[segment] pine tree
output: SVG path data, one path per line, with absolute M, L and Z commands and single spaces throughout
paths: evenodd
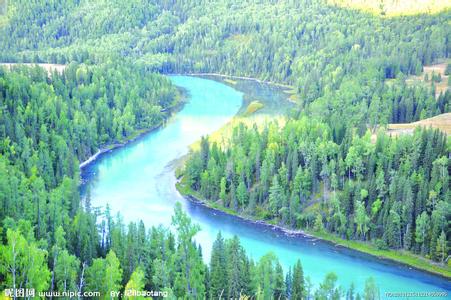
M 277 299 L 283 299 L 286 289 L 285 283 L 284 280 L 284 276 L 282 267 L 278 261 L 275 264 L 275 269 L 274 288 L 274 298 Z
M 286 291 L 285 296 L 287 299 L 291 299 L 292 295 L 293 278 L 291 268 L 290 266 L 286 275 L 285 280 Z
M 227 293 L 227 272 L 228 268 L 226 258 L 226 251 L 224 241 L 220 232 L 219 232 L 215 241 L 213 244 L 212 248 L 210 264 L 210 294 L 212 299 L 224 298 Z
M 355 298 L 355 287 L 354 283 L 351 283 L 349 290 L 347 292 L 346 296 L 346 300 L 354 300 Z
M 401 230 L 400 217 L 398 213 L 394 210 L 390 210 L 390 211 L 388 220 L 386 233 L 388 238 L 388 243 L 390 247 L 396 248 L 396 249 L 401 247 Z
M 427 240 L 429 228 L 429 217 L 425 211 L 417 218 L 416 223 L 415 241 L 421 246 L 421 253 L 423 254 L 427 252 Z
M 293 272 L 292 289 L 291 299 L 296 300 L 300 300 L 304 299 L 306 295 L 305 290 L 305 286 L 303 269 L 300 260 L 298 260 L 293 268 Z
M 364 241 L 365 237 L 368 230 L 368 224 L 370 220 L 366 213 L 366 210 L 363 201 L 356 201 L 355 212 L 355 222 L 357 226 L 357 234 L 361 236 Z
M 204 297 L 205 291 L 205 285 L 204 287 L 205 277 L 204 266 L 202 259 L 198 250 L 193 243 L 193 237 L 201 230 L 198 224 L 192 224 L 191 220 L 182 209 L 181 205 L 178 201 L 174 209 L 174 214 L 172 218 L 172 224 L 176 229 L 178 242 L 177 257 L 179 270 L 176 275 L 176 282 L 174 285 L 174 291 L 176 295 L 187 295 L 191 297 Z
M 227 193 L 226 188 L 226 178 L 224 177 L 222 177 L 220 183 L 220 188 L 219 197 L 222 201 L 222 205 L 225 206 L 226 206 Z
M 240 244 L 239 237 L 235 236 L 226 242 L 226 249 L 227 257 L 226 255 L 227 267 L 226 266 L 227 274 L 227 298 L 239 298 L 241 292 L 247 287 L 244 284 L 243 277 L 245 270 L 245 261 L 246 259 L 243 247 Z
M 436 255 L 439 259 L 439 261 L 443 264 L 445 260 L 445 256 L 447 255 L 448 251 L 447 243 L 446 238 L 445 232 L 442 230 L 440 235 L 437 240 L 436 251 Z
M 241 177 L 240 182 L 236 190 L 236 195 L 238 202 L 238 204 L 241 206 L 239 207 L 243 207 L 247 204 L 248 200 L 248 192 L 245 184 L 243 179 Z
M 318 214 L 317 212 L 314 225 L 314 230 L 318 232 L 320 232 L 324 231 L 324 228 L 322 216 L 319 212 Z
M 270 186 L 269 197 L 269 204 L 270 210 L 273 216 L 277 216 L 281 207 L 283 200 L 283 192 L 282 188 L 279 184 L 278 176 L 274 175 L 271 187 Z

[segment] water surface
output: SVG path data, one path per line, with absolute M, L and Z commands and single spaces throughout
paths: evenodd
M 302 237 L 289 237 L 274 229 L 242 220 L 184 200 L 175 190 L 174 161 L 188 152 L 188 146 L 205 135 L 217 130 L 239 111 L 243 100 L 243 94 L 231 87 L 215 81 L 201 78 L 182 76 L 172 76 L 173 83 L 187 90 L 189 97 L 189 101 L 180 112 L 170 119 L 167 125 L 125 146 L 103 156 L 83 170 L 83 179 L 90 188 L 92 205 L 105 207 L 108 203 L 113 212 L 120 212 L 126 222 L 141 220 L 148 226 L 163 224 L 169 226 L 175 203 L 180 200 L 184 208 L 195 222 L 200 224 L 202 230 L 195 238 L 202 246 L 204 257 L 209 258 L 212 244 L 219 230 L 227 237 L 238 235 L 248 254 L 257 259 L 270 251 L 276 254 L 285 268 L 294 264 L 297 259 L 301 259 L 305 274 L 310 277 L 313 283 L 318 284 L 328 272 L 334 272 L 338 275 L 340 284 L 346 289 L 354 282 L 358 290 L 363 290 L 365 280 L 370 276 L 374 277 L 382 292 L 415 291 L 451 291 L 451 284 L 448 280 L 403 266 L 388 262 L 313 239 Z M 277 89 L 271 89 L 249 81 L 245 88 L 252 90 L 252 97 L 267 97 L 270 90 L 274 95 L 274 99 L 280 99 L 282 92 Z

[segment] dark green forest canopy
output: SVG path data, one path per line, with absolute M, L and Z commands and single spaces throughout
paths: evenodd
M 450 48 L 450 10 L 434 15 L 422 15 L 382 18 L 369 14 L 328 5 L 319 1 L 156 1 L 134 0 L 130 1 L 11 1 L 9 14 L 0 30 L 0 59 L 4 61 L 25 61 L 63 63 L 71 61 L 101 63 L 113 60 L 126 60 L 131 64 L 140 63 L 152 70 L 163 72 L 211 72 L 245 76 L 292 84 L 298 92 L 302 107 L 309 106 L 313 114 L 332 124 L 337 124 L 342 115 L 355 116 L 348 121 L 351 126 L 363 126 L 368 117 L 366 112 L 372 100 L 376 101 L 375 110 L 382 110 L 377 103 L 386 87 L 383 80 L 394 78 L 405 79 L 402 75 L 419 74 L 423 66 L 449 56 Z M 382 117 L 372 114 L 377 123 L 418 121 L 424 106 L 431 106 L 431 98 L 424 95 L 403 100 L 398 95 L 397 99 L 382 99 L 383 105 L 391 101 L 407 105 L 407 110 L 421 102 L 420 109 L 407 117 Z M 424 109 L 423 118 L 448 110 L 443 104 L 441 109 Z M 310 107 L 309 103 L 315 100 L 315 104 Z
M 386 18 L 328 5 L 321 1 L 231 1 L 179 1 L 173 0 L 87 1 L 79 0 L 47 1 L 10 0 L 0 2 L 0 62 L 48 62 L 68 65 L 64 73 L 48 74 L 40 68 L 0 69 L 0 277 L 0 290 L 13 284 L 11 254 L 16 254 L 20 261 L 15 284 L 40 290 L 91 289 L 106 292 L 128 286 L 150 289 L 164 289 L 180 298 L 216 298 L 219 290 L 230 299 L 241 289 L 250 295 L 260 291 L 267 295 L 302 299 L 309 295 L 337 299 L 342 296 L 333 274 L 328 274 L 320 289 L 313 292 L 299 262 L 285 276 L 276 258 L 269 254 L 256 263 L 249 259 L 236 239 L 226 240 L 219 236 L 214 245 L 210 264 L 204 264 L 200 250 L 192 239 L 198 229 L 178 207 L 173 218 L 178 235 L 162 228 L 146 229 L 142 222 L 125 224 L 108 210 L 100 212 L 91 207 L 89 196 L 81 201 L 79 194 L 79 164 L 103 146 L 125 141 L 140 132 L 159 126 L 180 98 L 168 79 L 153 72 L 168 73 L 209 72 L 252 77 L 293 85 L 300 103 L 285 127 L 270 125 L 261 132 L 251 128 L 236 128 L 230 147 L 222 149 L 203 140 L 201 151 L 193 154 L 187 165 L 185 175 L 191 187 L 213 202 L 220 199 L 225 207 L 295 228 L 311 228 L 333 232 L 344 238 L 372 241 L 382 248 L 407 249 L 442 263 L 449 253 L 450 190 L 449 185 L 449 142 L 441 132 L 425 130 L 397 139 L 380 134 L 375 142 L 369 138 L 381 125 L 416 121 L 450 111 L 450 92 L 435 97 L 434 88 L 409 86 L 405 82 L 406 75 L 420 75 L 423 66 L 450 57 L 450 10 L 436 14 Z M 366 291 L 374 294 L 374 281 L 368 279 Z M 86 281 L 84 287 L 78 287 L 82 275 Z M 35 268 L 26 268 L 33 261 Z

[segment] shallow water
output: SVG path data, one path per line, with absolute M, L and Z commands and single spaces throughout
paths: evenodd
M 224 125 L 240 109 L 244 94 L 232 88 L 216 81 L 201 78 L 184 76 L 172 76 L 173 83 L 187 90 L 190 100 L 164 127 L 146 135 L 122 148 L 117 149 L 100 157 L 97 161 L 83 169 L 82 175 L 85 185 L 90 187 L 92 206 L 105 207 L 108 203 L 113 212 L 120 212 L 125 222 L 141 220 L 148 226 L 163 224 L 169 226 L 175 202 L 180 201 L 184 208 L 195 222 L 201 225 L 202 230 L 195 238 L 201 244 L 205 257 L 209 258 L 212 244 L 219 230 L 227 237 L 238 235 L 247 253 L 256 259 L 270 251 L 276 254 L 285 268 L 294 264 L 297 259 L 301 259 L 305 274 L 310 277 L 314 284 L 318 284 L 328 272 L 334 271 L 338 276 L 340 284 L 346 289 L 354 282 L 358 291 L 363 289 L 365 280 L 370 276 L 375 278 L 382 295 L 386 292 L 413 291 L 417 292 L 432 291 L 451 291 L 451 282 L 445 279 L 352 251 L 307 237 L 291 237 L 269 227 L 249 222 L 206 208 L 199 204 L 188 202 L 179 195 L 175 188 L 174 161 L 187 153 L 189 145 Z M 268 96 L 268 91 L 273 91 L 275 99 L 280 99 L 282 91 L 275 89 L 268 89 L 259 84 L 249 83 L 247 89 L 254 89 L 252 94 L 258 96 L 261 88 L 261 94 Z

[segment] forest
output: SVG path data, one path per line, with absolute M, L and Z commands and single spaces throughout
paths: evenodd
M 200 150 L 192 152 L 184 170 L 184 181 L 195 196 L 246 217 L 310 232 L 327 232 L 344 239 L 365 241 L 384 249 L 393 249 L 411 252 L 443 265 L 449 257 L 451 207 L 449 137 L 437 130 L 417 129 L 413 134 L 395 137 L 387 136 L 383 129 L 389 123 L 409 123 L 451 111 L 451 92 L 436 93 L 434 85 L 443 80 L 436 75 L 428 86 L 413 86 L 406 83 L 407 77 L 421 74 L 423 66 L 448 59 L 451 51 L 450 8 L 435 13 L 388 17 L 339 6 L 323 1 L 156 0 L 104 1 L 65 0 L 57 1 L 0 0 L 0 63 L 58 63 L 66 66 L 63 72 L 48 72 L 38 67 L 0 67 L 0 290 L 11 288 L 33 288 L 37 291 L 101 291 L 101 298 L 110 298 L 109 291 L 130 289 L 164 290 L 170 297 L 196 299 L 232 298 L 255 295 L 260 299 L 379 299 L 376 281 L 368 277 L 364 292 L 357 293 L 353 286 L 341 287 L 335 274 L 328 274 L 321 283 L 311 283 L 300 262 L 284 271 L 276 256 L 270 253 L 257 261 L 250 259 L 237 238 L 227 239 L 218 234 L 210 258 L 204 259 L 194 237 L 200 229 L 178 206 L 175 210 L 172 224 L 175 232 L 166 227 L 146 228 L 142 222 L 126 224 L 108 208 L 100 210 L 91 206 L 90 197 L 80 198 L 80 164 L 98 151 L 122 143 L 161 125 L 181 105 L 182 95 L 164 74 L 208 72 L 251 77 L 291 85 L 295 94 L 296 104 L 286 124 L 268 123 L 264 128 L 238 126 L 226 145 L 211 144 L 207 137 L 202 139 Z
M 120 1 L 81 1 L 24 1 L 16 0 L 9 3 L 10 8 L 3 16 L 5 25 L 0 28 L 0 60 L 7 62 L 43 62 L 60 63 L 75 62 L 92 64 L 119 61 L 142 65 L 148 70 L 166 73 L 209 72 L 254 77 L 259 79 L 291 84 L 298 95 L 299 110 L 326 122 L 343 133 L 345 125 L 360 128 L 360 134 L 364 134 L 368 116 L 380 124 L 417 121 L 449 110 L 449 94 L 437 110 L 434 106 L 434 91 L 405 89 L 404 82 L 407 75 L 420 75 L 423 67 L 449 56 L 450 49 L 449 10 L 432 14 L 425 14 L 387 18 L 328 4 L 324 1 L 237 1 L 233 0 L 219 1 L 148 1 L 144 0 Z M 340 122 L 342 115 L 350 116 L 348 124 Z M 31 20 L 24 24 L 23 19 Z M 392 84 L 387 87 L 389 79 Z
M 281 298 L 298 299 L 314 298 L 319 299 L 340 299 L 345 296 L 349 299 L 377 299 L 380 295 L 374 278 L 367 278 L 363 295 L 356 292 L 353 285 L 346 289 L 338 285 L 335 273 L 328 273 L 318 287 L 314 289 L 309 277 L 304 274 L 300 260 L 285 275 L 276 255 L 269 253 L 256 262 L 247 256 L 238 238 L 224 239 L 219 232 L 213 246 L 210 262 L 207 266 L 202 259 L 201 250 L 192 239 L 201 228 L 197 224 L 193 224 L 179 204 L 175 207 L 172 224 L 176 229 L 175 234 L 163 226 L 146 229 L 142 221 L 138 223 L 123 224 L 120 216 L 112 218 L 107 207 L 105 219 L 101 223 L 102 235 L 92 233 L 97 229 L 89 207 L 86 203 L 86 211 L 75 216 L 70 232 L 66 233 L 61 225 L 54 230 L 53 244 L 51 248 L 44 239 L 36 239 L 30 221 L 22 220 L 16 222 L 10 218 L 5 220 L 6 237 L 7 243 L 0 248 L 2 267 L 7 270 L 4 282 L 9 287 L 34 288 L 36 293 L 40 297 L 55 295 L 48 290 L 60 296 L 69 291 L 95 291 L 100 293 L 102 299 L 111 299 L 110 291 L 124 291 L 123 299 L 145 299 L 140 296 L 127 296 L 126 291 L 157 291 L 159 296 L 182 299 L 209 299 L 251 297 L 258 299 L 277 299 Z
M 191 188 L 200 193 L 201 197 L 217 203 L 236 212 L 294 229 L 304 228 L 335 233 L 345 239 L 372 240 L 378 247 L 410 250 L 442 263 L 447 257 L 447 223 L 449 219 L 449 182 L 448 163 L 449 145 L 444 134 L 436 130 L 418 130 L 411 136 L 392 138 L 381 132 L 373 143 L 369 130 L 363 137 L 349 131 L 339 143 L 334 139 L 332 129 L 325 124 L 305 118 L 288 122 L 283 128 L 272 122 L 261 131 L 255 128 L 248 128 L 243 125 L 236 128 L 226 149 L 222 148 L 215 143 L 210 145 L 208 139 L 202 139 L 200 151 L 193 153 L 185 168 L 184 179 Z

